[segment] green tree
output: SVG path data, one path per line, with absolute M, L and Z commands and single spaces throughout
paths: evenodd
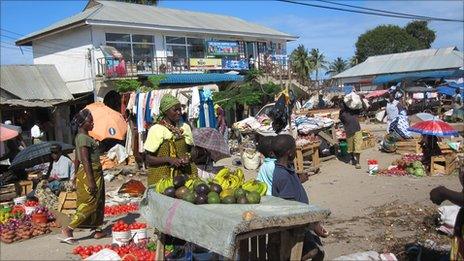
M 334 61 L 330 63 L 328 67 L 328 72 L 327 70 L 326 75 L 330 75 L 332 76 L 340 73 L 344 71 L 349 68 L 348 62 L 343 59 L 344 58 L 338 57 L 334 60 Z
M 358 63 L 358 57 L 357 59 L 356 55 L 352 56 L 349 60 L 349 67 L 352 67 L 357 65 Z
M 305 45 L 299 45 L 291 54 L 290 56 L 292 69 L 297 74 L 298 78 L 304 82 L 308 79 L 309 75 L 313 69 L 313 64 L 310 59 L 308 52 L 304 46 Z
M 407 33 L 417 39 L 422 46 L 423 50 L 424 49 L 430 48 L 436 37 L 435 32 L 432 30 L 428 28 L 428 22 L 426 21 L 417 20 L 411 22 L 406 25 L 405 29 Z
M 320 68 L 321 69 L 325 69 L 326 67 L 327 62 L 323 53 L 320 52 L 318 48 L 313 48 L 311 51 L 310 55 L 310 59 L 313 65 L 314 65 L 314 69 L 316 73 L 316 81 L 318 81 L 318 76 Z
M 422 49 L 424 48 L 419 41 L 408 33 L 401 27 L 394 25 L 381 25 L 359 36 L 356 45 L 356 57 L 359 63 L 363 62 L 370 56 L 404 52 Z

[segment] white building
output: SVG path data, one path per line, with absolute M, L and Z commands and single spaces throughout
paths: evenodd
M 227 16 L 171 9 L 113 1 L 90 0 L 82 12 L 19 39 L 16 44 L 20 46 L 32 46 L 33 52 L 34 64 L 54 64 L 71 92 L 75 95 L 99 90 L 98 83 L 110 78 L 163 73 L 173 73 L 212 70 L 224 71 L 234 69 L 244 69 L 248 67 L 248 57 L 258 64 L 273 55 L 286 55 L 286 42 L 296 40 L 297 37 L 236 18 Z

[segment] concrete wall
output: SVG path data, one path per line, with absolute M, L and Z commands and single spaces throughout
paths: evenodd
M 89 51 L 92 47 L 91 41 L 90 26 L 85 26 L 60 33 L 44 38 L 33 41 L 33 52 L 34 64 L 51 64 L 55 65 L 58 71 L 70 90 L 73 94 L 93 91 L 91 65 L 89 57 Z

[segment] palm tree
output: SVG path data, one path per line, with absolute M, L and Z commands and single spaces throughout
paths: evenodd
M 331 75 L 332 76 L 340 73 L 348 69 L 348 63 L 343 58 L 339 57 L 337 57 L 334 61 L 330 63 L 328 69 L 329 69 L 326 73 L 327 75 Z
M 358 63 L 358 57 L 357 59 L 356 55 L 355 55 L 351 57 L 349 61 L 350 68 L 351 67 L 356 66 Z
M 322 69 L 326 68 L 327 60 L 326 62 L 325 57 L 323 53 L 320 53 L 318 48 L 314 48 L 311 50 L 310 59 L 314 65 L 314 68 L 316 72 L 316 83 L 318 80 L 318 73 L 320 69 Z
M 309 76 L 309 75 L 313 69 L 313 65 L 308 54 L 308 52 L 304 46 L 305 45 L 300 45 L 292 52 L 290 57 L 291 61 L 292 68 L 303 82 L 307 80 Z

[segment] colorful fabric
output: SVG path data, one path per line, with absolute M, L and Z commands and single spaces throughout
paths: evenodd
M 91 163 L 100 164 L 100 153 L 98 149 L 98 143 L 91 137 L 85 134 L 79 133 L 78 133 L 75 138 L 76 151 L 76 155 L 79 161 L 82 162 L 81 154 L 80 153 L 80 149 L 83 147 L 87 147 L 89 151 Z
M 72 123 L 76 125 L 78 128 L 82 127 L 85 122 L 90 120 L 92 119 L 92 115 L 90 111 L 91 110 L 85 109 L 82 110 L 74 116 Z
M 53 193 L 51 189 L 48 185 L 48 181 L 47 180 L 43 180 L 38 183 L 34 193 L 34 196 L 38 199 L 40 204 L 50 209 L 57 210 L 58 208 L 58 197 Z
M 266 195 L 272 195 L 272 188 L 273 174 L 274 172 L 276 159 L 272 158 L 265 158 L 263 163 L 260 168 L 256 179 L 267 184 L 267 190 Z
M 349 136 L 348 135 L 346 139 L 347 145 L 347 152 L 350 153 L 357 153 L 357 154 L 361 153 L 362 147 L 363 138 L 362 135 L 362 131 L 358 131 L 353 134 L 354 135 Z
M 411 138 L 411 134 L 409 130 L 407 129 L 410 127 L 408 118 L 406 114 L 406 111 L 402 110 L 398 115 L 391 123 L 388 131 L 389 133 L 394 132 L 395 132 L 404 139 L 406 139 Z
M 179 158 L 189 156 L 189 145 L 193 144 L 190 127 L 186 124 L 181 127 L 184 131 L 184 136 L 177 139 L 167 128 L 159 124 L 156 124 L 151 127 L 148 133 L 147 141 L 145 143 L 145 150 L 152 152 L 155 157 L 174 157 Z M 178 168 L 172 167 L 168 164 L 163 164 L 161 165 L 148 167 L 148 176 L 147 181 L 148 185 L 154 185 L 163 177 L 175 176 L 181 174 L 186 174 L 190 176 L 197 176 L 197 166 L 192 162 L 191 164 Z
M 77 202 L 77 207 L 76 212 L 73 216 L 69 225 L 70 228 L 74 229 L 78 227 L 85 228 L 97 228 L 103 225 L 105 200 L 105 187 L 101 165 L 93 163 L 92 166 L 93 174 L 97 188 L 97 192 L 93 195 L 89 193 L 87 174 L 82 165 L 80 167 L 76 174 Z
M 151 113 L 151 106 L 152 96 L 152 92 L 148 92 L 147 96 L 146 97 L 145 114 L 143 115 L 145 115 L 144 119 L 147 124 L 151 124 L 153 121 Z

